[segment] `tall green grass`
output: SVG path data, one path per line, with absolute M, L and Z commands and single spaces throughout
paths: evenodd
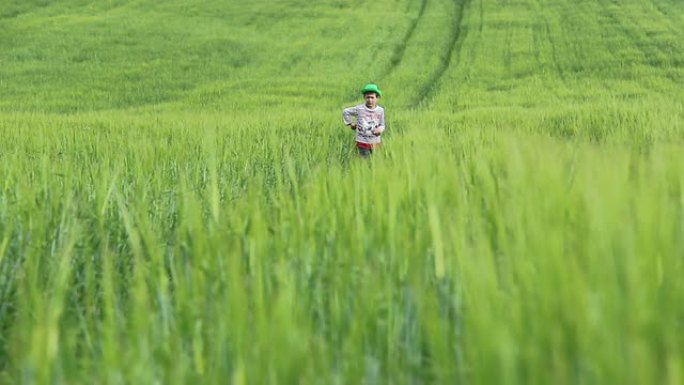
M 0 13 L 0 82 L 3 88 L 0 122 L 0 384 L 230 383 L 235 384 L 530 384 L 681 383 L 683 371 L 684 184 L 681 75 L 682 4 L 672 1 L 636 1 L 619 7 L 610 2 L 324 1 L 307 5 L 285 0 L 264 2 L 119 2 L 11 3 Z M 383 146 L 369 161 L 355 156 L 352 133 L 341 124 L 341 108 L 359 101 L 358 87 L 370 79 L 380 83 L 389 123 Z

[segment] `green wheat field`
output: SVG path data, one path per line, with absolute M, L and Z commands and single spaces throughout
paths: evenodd
M 251 0 L 62 0 L 2 0 L 0 7 L 0 385 L 9 384 L 294 384 L 349 385 L 396 384 L 515 384 L 678 385 L 684 383 L 684 3 L 680 0 Z M 382 88 L 387 124 L 383 147 L 368 160 L 356 156 L 353 133 L 342 124 L 341 109 L 361 102 L 360 88 L 371 81 Z

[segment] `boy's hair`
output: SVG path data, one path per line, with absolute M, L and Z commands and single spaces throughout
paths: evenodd
M 376 84 L 372 83 L 367 83 L 361 91 L 362 95 L 364 95 L 364 96 L 368 93 L 374 93 L 378 96 L 376 97 L 381 97 L 382 93 Z

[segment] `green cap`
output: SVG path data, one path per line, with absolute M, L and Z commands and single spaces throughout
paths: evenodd
M 376 93 L 380 98 L 382 95 L 382 93 L 376 84 L 372 83 L 368 83 L 370 84 L 365 85 L 361 92 L 364 96 L 367 93 L 372 92 Z

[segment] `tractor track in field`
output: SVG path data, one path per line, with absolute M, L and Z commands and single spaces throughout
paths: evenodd
M 383 78 L 389 76 L 399 65 L 403 59 L 405 52 L 407 46 L 409 41 L 412 37 L 420 20 L 421 20 L 425 11 L 427 3 L 427 0 L 421 0 L 420 7 L 418 12 L 416 16 L 412 21 L 400 43 L 396 47 L 390 60 L 390 64 L 385 72 L 382 76 Z
M 670 17 L 670 13 L 667 7 L 666 7 L 659 1 L 653 1 L 652 4 L 657 12 L 665 19 L 669 21 L 667 29 L 674 34 L 680 36 L 680 41 L 684 40 L 684 39 L 681 39 L 684 35 L 682 30 L 677 28 L 673 26 L 672 21 Z
M 428 0 L 419 0 L 421 1 L 418 12 L 407 28 L 406 32 L 395 48 L 390 59 L 389 63 L 386 68 L 378 75 L 377 79 L 382 80 L 390 76 L 402 63 L 408 43 L 412 38 L 418 25 L 422 19 L 426 8 Z M 358 98 L 355 92 L 348 97 L 350 102 L 354 101 Z
M 551 57 L 553 62 L 553 66 L 562 82 L 565 83 L 566 79 L 565 73 L 562 66 L 560 64 L 556 43 L 551 32 L 551 28 L 550 26 L 549 19 L 546 13 L 543 2 L 539 2 L 540 8 L 540 15 L 543 22 L 543 32 L 547 41 L 548 41 L 551 51 Z
M 674 27 L 673 21 L 671 19 L 669 10 L 658 1 L 653 2 L 654 7 L 658 13 L 661 17 L 668 20 L 668 29 L 673 35 L 677 36 L 677 41 L 680 42 L 684 41 L 684 32 L 682 29 Z M 678 52 L 680 53 L 679 57 L 672 57 L 672 65 L 678 68 L 680 67 L 684 67 L 684 57 L 680 52 L 684 52 L 683 48 L 680 44 L 675 47 L 671 46 L 667 47 L 671 53 Z M 676 82 L 680 82 L 684 79 L 673 74 L 668 74 L 667 77 Z
M 616 30 L 628 38 L 633 46 L 640 52 L 644 59 L 645 63 L 652 67 L 662 69 L 665 76 L 674 81 L 682 81 L 669 71 L 666 71 L 667 67 L 674 66 L 678 67 L 684 65 L 684 59 L 672 57 L 673 52 L 679 50 L 680 46 L 679 43 L 674 49 L 670 44 L 665 44 L 657 39 L 646 34 L 646 39 L 643 34 L 633 29 L 609 7 L 604 1 L 600 2 L 603 15 L 612 22 Z M 662 91 L 655 88 L 650 84 L 644 84 L 644 86 L 657 92 Z M 657 8 L 660 16 L 668 20 L 667 16 L 661 9 Z M 615 0 L 609 2 L 618 8 L 621 4 Z
M 440 64 L 432 76 L 419 88 L 417 96 L 412 104 L 415 108 L 425 103 L 432 93 L 438 89 L 440 81 L 444 74 L 450 66 L 454 55 L 460 50 L 465 36 L 467 32 L 463 22 L 463 17 L 466 6 L 471 0 L 455 0 L 456 10 L 456 14 L 452 24 L 453 25 L 448 40 L 447 48 L 445 55 L 442 59 Z

